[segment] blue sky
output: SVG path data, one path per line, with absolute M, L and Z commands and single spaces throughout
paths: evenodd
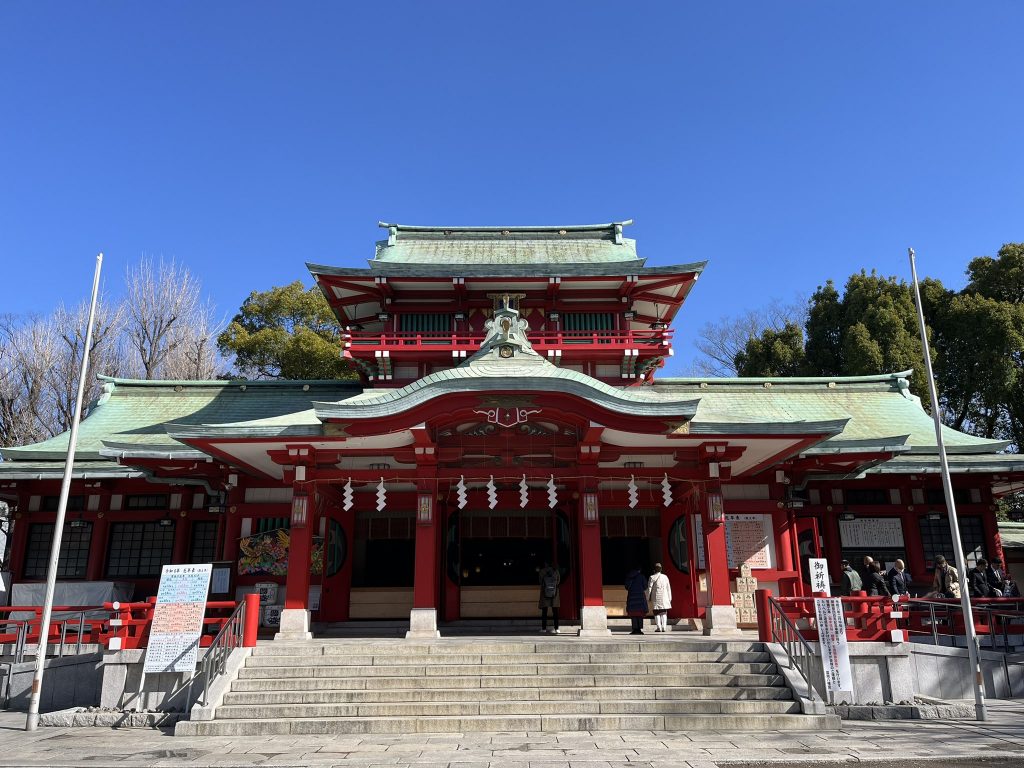
M 174 257 L 195 271 L 224 314 L 231 316 L 249 291 L 308 277 L 304 261 L 360 266 L 371 256 L 379 219 L 416 224 L 573 224 L 635 218 L 629 232 L 651 264 L 711 261 L 679 320 L 677 357 L 669 372 L 682 373 L 694 355 L 690 339 L 704 321 L 803 293 L 862 268 L 907 276 L 906 246 L 916 247 L 921 271 L 959 288 L 967 260 L 1024 238 L 1024 92 L 1019 33 L 1024 26 L 1024 4 L 1017 2 L 536 3 L 514 2 L 241 3 L 7 2 L 0 5 L 0 312 L 42 312 L 86 296 L 96 251 L 106 252 L 106 287 L 116 295 L 125 266 L 145 254 Z

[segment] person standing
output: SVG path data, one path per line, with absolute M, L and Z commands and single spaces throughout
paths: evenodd
M 627 574 L 624 585 L 627 591 L 626 610 L 631 619 L 632 629 L 630 634 L 637 635 L 642 635 L 643 618 L 648 614 L 648 604 L 646 598 L 646 589 L 647 581 L 641 572 L 639 568 L 635 568 Z
M 655 619 L 655 632 L 667 632 L 667 614 L 671 606 L 671 586 L 668 578 L 662 571 L 662 566 L 659 562 L 654 564 L 654 574 L 650 577 L 647 587 L 646 596 Z
M 560 574 L 549 562 L 545 562 L 539 574 L 540 594 L 538 606 L 542 615 L 542 625 L 541 632 L 547 632 L 547 618 L 548 610 L 551 611 L 553 623 L 553 634 L 559 634 L 559 611 L 560 601 L 559 597 Z
M 936 555 L 935 560 L 935 568 L 932 588 L 934 594 L 940 597 L 949 598 L 961 598 L 959 576 L 957 570 L 949 565 L 943 555 Z
M 840 596 L 849 596 L 855 591 L 860 591 L 863 587 L 860 575 L 853 569 L 848 560 L 842 560 L 841 564 L 842 568 L 842 574 L 840 590 Z
M 890 596 L 891 592 L 887 584 L 882 564 L 874 560 L 869 567 L 868 579 L 865 588 L 869 596 Z
M 863 557 L 861 566 L 858 571 L 865 589 L 869 583 L 872 572 L 872 567 L 875 562 L 874 558 L 869 555 Z
M 909 587 L 911 579 L 909 574 L 905 569 L 905 565 L 903 560 L 897 559 L 892 567 L 886 575 L 889 590 L 892 595 L 910 595 Z

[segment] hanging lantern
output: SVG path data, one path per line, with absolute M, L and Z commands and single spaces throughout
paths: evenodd
M 725 523 L 724 503 L 722 493 L 709 493 L 707 496 L 707 513 L 709 522 L 716 523 Z
M 306 528 L 308 521 L 308 504 L 309 498 L 304 492 L 293 496 L 291 512 L 290 524 L 292 528 Z
M 418 499 L 418 509 L 417 520 L 419 524 L 428 525 L 432 523 L 433 515 L 433 498 L 431 494 L 419 494 Z

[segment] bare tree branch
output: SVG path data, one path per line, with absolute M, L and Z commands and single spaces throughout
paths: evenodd
M 735 357 L 744 349 L 749 339 L 759 337 L 767 328 L 779 332 L 790 322 L 804 327 L 807 317 L 807 299 L 798 296 L 793 302 L 787 304 L 775 298 L 763 308 L 748 311 L 738 316 L 723 316 L 716 322 L 708 322 L 700 329 L 695 345 L 702 356 L 695 361 L 695 367 L 700 374 L 719 377 L 736 375 Z

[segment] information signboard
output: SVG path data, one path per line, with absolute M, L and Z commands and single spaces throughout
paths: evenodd
M 884 549 L 904 547 L 904 538 L 901 519 L 897 517 L 858 517 L 852 520 L 839 520 L 840 541 L 843 547 L 850 548 Z
M 830 578 L 828 568 L 827 559 L 823 558 L 809 558 L 808 563 L 809 572 L 812 593 L 824 593 L 831 597 Z
M 745 563 L 754 569 L 772 568 L 772 524 L 771 515 L 763 514 L 725 514 L 725 525 L 728 568 L 738 568 Z M 703 522 L 699 516 L 695 516 L 695 543 L 699 568 L 706 568 L 705 559 L 703 533 Z
M 143 669 L 146 674 L 165 672 L 194 672 L 198 655 L 199 638 L 201 634 L 212 568 L 210 563 L 203 564 L 163 565 Z
M 836 691 L 853 692 L 853 686 L 846 632 L 846 622 L 843 614 L 842 601 L 838 598 L 815 598 L 816 626 L 818 633 L 826 691 Z

